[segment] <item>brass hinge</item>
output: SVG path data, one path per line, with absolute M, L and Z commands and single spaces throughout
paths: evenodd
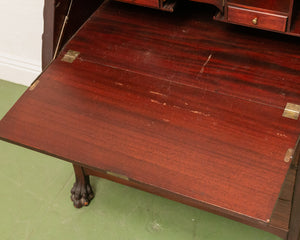
M 286 153 L 284 160 L 284 162 L 288 163 L 291 159 L 292 160 L 294 153 L 295 152 L 294 149 L 290 148 L 289 148 Z
M 75 51 L 71 50 L 67 50 L 69 51 L 63 56 L 64 57 L 60 60 L 65 62 L 72 63 L 80 54 L 80 52 Z
M 29 91 L 33 91 L 39 83 L 39 80 L 37 80 L 29 87 Z
M 283 113 L 282 116 L 288 118 L 296 120 L 298 120 L 300 113 L 300 105 L 295 104 L 291 103 L 287 103 Z

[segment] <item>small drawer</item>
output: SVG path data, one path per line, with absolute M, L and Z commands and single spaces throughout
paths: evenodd
M 148 7 L 158 8 L 160 7 L 159 0 L 117 0 L 119 1 L 128 3 L 133 4 L 140 5 Z
M 245 8 L 241 8 L 233 6 L 228 6 L 228 22 L 254 27 L 270 30 L 272 30 L 284 32 L 286 31 L 287 17 L 287 16 L 269 13 L 252 10 L 247 9 Z

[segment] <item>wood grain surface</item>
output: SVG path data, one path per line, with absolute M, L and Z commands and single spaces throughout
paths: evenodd
M 68 44 L 62 53 L 0 122 L 0 138 L 97 170 L 125 175 L 132 181 L 157 191 L 173 193 L 176 200 L 185 199 L 217 209 L 219 214 L 230 212 L 238 218 L 263 224 L 268 224 L 290 164 L 284 161 L 288 148 L 294 148 L 300 131 L 299 120 L 293 120 L 282 117 L 284 107 L 287 102 L 300 103 L 300 45 L 292 38 L 252 31 L 246 31 L 242 28 L 225 27 L 222 23 L 210 23 L 210 8 L 205 10 L 203 16 L 195 18 L 195 4 L 189 4 L 173 14 L 146 9 L 115 2 L 106 2 Z M 80 56 L 72 63 L 62 62 L 63 54 L 70 49 L 80 52 Z
M 300 46 L 298 38 L 219 23 L 211 19 L 214 13 L 215 9 L 205 5 L 191 3 L 178 7 L 177 12 L 173 14 L 156 11 L 133 6 L 113 2 L 103 6 L 104 10 L 94 15 L 91 20 L 74 38 L 65 50 L 74 49 L 81 52 L 80 59 L 126 70 L 171 81 L 182 83 L 223 94 L 278 107 L 284 107 L 287 102 L 300 103 L 300 83 L 299 79 L 300 71 Z

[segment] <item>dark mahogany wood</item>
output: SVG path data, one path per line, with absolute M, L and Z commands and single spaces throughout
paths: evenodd
M 299 77 L 300 73 L 300 46 L 298 38 L 284 37 L 280 40 L 281 35 L 248 29 L 238 28 L 210 20 L 216 10 L 205 5 L 188 3 L 184 3 L 177 9 L 177 13 L 157 13 L 153 10 L 132 6 L 112 1 L 113 8 L 108 8 L 101 14 L 94 15 L 91 22 L 83 27 L 84 31 L 79 32 L 65 50 L 74 49 L 81 52 L 80 59 L 91 62 L 95 62 L 105 65 L 112 66 L 155 77 L 186 84 L 206 90 L 217 92 L 260 103 L 284 108 L 287 102 L 299 103 L 300 91 Z M 116 14 L 116 9 L 122 8 L 122 14 Z M 96 41 L 103 38 L 107 41 Z M 91 49 L 85 46 L 96 46 Z
M 292 163 L 284 161 L 287 150 L 294 147 L 298 158 L 297 141 L 300 131 L 299 121 L 281 117 L 287 101 L 300 105 L 300 47 L 296 38 L 236 28 L 217 22 L 210 21 L 215 9 L 202 4 L 186 2 L 173 14 L 117 2 L 105 2 L 65 47 L 61 54 L 26 92 L 0 123 L 0 138 L 71 162 L 73 162 L 77 180 L 72 193 L 75 206 L 80 207 L 89 201 L 89 175 L 100 176 L 225 216 L 274 233 L 286 239 L 289 230 L 274 225 L 273 219 L 282 187 Z M 79 51 L 81 55 L 72 63 L 61 61 L 67 50 Z M 292 214 L 292 224 L 298 221 L 298 209 L 293 207 Z M 293 201 L 297 202 L 297 189 Z
M 289 164 L 283 161 L 286 150 L 294 146 L 297 136 L 298 121 L 281 118 L 282 109 L 259 104 L 191 87 L 90 63 L 78 60 L 73 64 L 54 62 L 48 69 L 32 91 L 28 90 L 20 101 L 1 122 L 1 137 L 15 142 L 96 169 L 107 170 L 125 175 L 134 181 L 153 186 L 159 191 L 180 194 L 174 199 L 194 199 L 221 212 L 229 210 L 232 215 L 250 222 L 268 223 Z
M 42 58 L 42 64 L 43 70 L 51 62 L 54 56 L 57 46 L 59 52 L 64 45 L 72 36 L 87 19 L 100 5 L 104 1 L 100 0 L 72 0 L 74 1 L 67 0 L 63 1 L 59 0 L 44 0 L 44 30 L 43 35 Z M 69 9 L 71 1 L 72 3 L 71 10 L 66 24 L 64 30 L 63 29 L 64 21 Z M 63 32 L 61 36 L 62 30 Z
M 294 190 L 295 183 L 296 169 L 293 165 L 291 165 L 282 188 L 282 190 L 280 194 L 276 204 L 272 215 L 270 224 L 275 227 L 282 229 L 285 229 L 288 233 L 291 212 L 292 206 L 292 201 Z
M 160 6 L 160 0 L 121 0 L 121 1 L 129 3 L 141 5 L 149 7 L 159 8 Z
M 300 30 L 296 26 L 300 25 L 300 20 L 297 16 L 299 11 L 299 2 L 295 0 L 268 0 L 264 1 L 250 0 L 189 0 L 191 1 L 210 4 L 218 8 L 219 12 L 215 18 L 217 20 L 246 26 L 256 28 L 283 33 L 296 36 L 300 36 Z M 164 4 L 169 1 L 159 0 L 151 0 L 147 1 L 143 0 L 117 0 L 120 1 L 160 9 L 164 9 Z M 176 2 L 176 0 L 172 0 L 172 2 Z M 173 10 L 172 6 L 171 10 Z
M 270 10 L 276 12 L 288 13 L 290 9 L 291 0 L 267 0 L 263 1 L 251 0 L 227 0 L 227 3 L 230 4 L 234 4 L 236 5 L 248 7 L 248 8 L 259 9 L 267 11 Z
M 147 7 L 158 9 L 171 12 L 173 11 L 177 0 L 119 0 L 117 1 L 128 3 L 142 6 Z
M 271 30 L 279 31 L 283 31 L 283 33 L 286 29 L 287 21 L 288 17 L 283 15 L 272 14 L 259 11 L 246 9 L 238 7 L 232 6 L 228 6 L 228 22 L 237 23 L 242 25 L 260 28 L 267 28 Z
M 298 14 L 300 10 L 299 5 L 299 1 L 291 0 L 272 0 L 267 1 L 245 0 L 225 0 L 224 10 L 225 14 L 220 14 L 215 18 L 218 20 L 224 21 L 256 28 L 283 33 L 296 36 L 300 36 L 300 29 L 297 27 L 300 23 L 300 19 L 298 18 Z M 240 9 L 237 13 L 236 9 Z
M 292 240 L 298 240 L 299 230 L 299 222 L 296 220 L 299 216 L 299 211 L 297 208 L 299 204 L 293 200 L 296 193 L 297 186 L 296 179 L 297 172 L 298 168 L 300 151 L 300 146 L 297 142 L 297 147 L 295 152 L 293 156 L 292 162 L 289 169 L 284 183 L 278 199 L 272 214 L 270 225 L 278 229 L 284 229 L 286 232 L 286 234 L 280 236 L 285 239 Z M 294 219 L 290 218 L 292 213 L 294 215 Z
M 292 16 L 293 21 L 291 21 L 291 32 L 297 34 L 297 33 L 300 34 L 300 2 L 298 1 L 294 3 L 294 8 Z
M 288 234 L 288 240 L 299 240 L 300 238 L 300 175 L 299 171 L 300 167 L 300 159 L 299 161 L 300 155 L 300 150 L 299 148 L 295 155 L 295 164 L 291 167 L 295 168 L 296 172 L 294 190 L 292 201 L 291 217 L 290 224 L 290 230 Z
M 223 0 L 192 0 L 190 1 L 205 3 L 210 4 L 216 6 L 219 10 L 221 12 L 225 11 L 224 10 L 223 4 Z

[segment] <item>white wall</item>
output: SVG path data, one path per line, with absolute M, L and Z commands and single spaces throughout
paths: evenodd
M 8 0 L 10 1 L 0 0 L 0 79 L 2 79 L 29 86 L 41 72 L 42 32 L 43 34 L 43 14 L 44 0 Z

